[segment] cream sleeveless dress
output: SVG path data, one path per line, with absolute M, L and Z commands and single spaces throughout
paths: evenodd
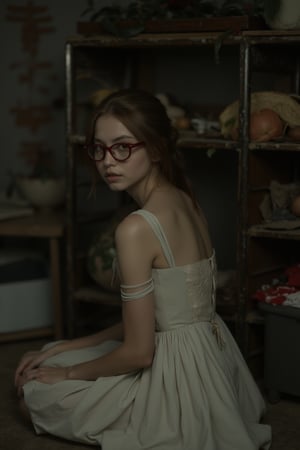
M 24 386 L 25 401 L 30 411 L 36 433 L 48 433 L 71 440 L 98 446 L 105 450 L 257 450 L 261 448 L 268 449 L 270 445 L 271 431 L 269 426 L 259 423 L 265 407 L 263 399 L 249 371 L 231 334 L 221 319 L 215 314 L 215 276 L 216 272 L 215 255 L 192 264 L 176 267 L 166 236 L 156 217 L 145 209 L 134 212 L 142 215 L 148 222 L 159 240 L 170 267 L 165 269 L 153 269 L 152 274 L 155 288 L 156 340 L 155 356 L 151 367 L 134 373 L 108 377 L 101 377 L 94 381 L 64 381 L 51 385 L 31 381 Z M 48 359 L 43 365 L 71 365 L 96 358 L 115 348 L 119 343 L 110 341 L 95 347 L 65 352 Z

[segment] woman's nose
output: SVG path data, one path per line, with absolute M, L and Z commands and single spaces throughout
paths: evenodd
M 112 155 L 111 154 L 108 150 L 106 150 L 105 155 L 103 162 L 104 166 L 107 167 L 112 165 L 116 162 Z

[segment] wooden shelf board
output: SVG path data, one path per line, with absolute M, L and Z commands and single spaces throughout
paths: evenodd
M 239 150 L 241 144 L 239 141 L 235 141 L 223 138 L 219 132 L 211 135 L 207 134 L 201 135 L 192 130 L 187 130 L 179 133 L 177 144 L 180 148 L 210 148 L 214 147 L 217 149 L 228 149 Z M 300 152 L 300 142 L 282 141 L 272 141 L 263 143 L 251 142 L 249 144 L 249 150 L 254 151 L 283 151 Z M 69 142 L 73 144 L 83 145 L 85 141 L 85 136 L 75 134 L 69 136 Z
M 201 46 L 214 45 L 224 33 L 224 31 L 208 32 L 187 32 L 183 33 L 179 32 L 167 33 L 143 33 L 128 39 L 107 34 L 99 34 L 92 36 L 85 37 L 78 35 L 73 36 L 69 38 L 67 43 L 71 44 L 74 47 L 97 47 L 101 46 L 103 48 L 122 48 L 165 47 L 182 46 L 187 47 L 196 45 Z M 224 39 L 223 44 L 236 45 L 241 41 L 241 37 L 233 34 L 225 39 Z
M 44 337 L 53 336 L 54 335 L 54 331 L 53 327 L 45 327 L 47 328 L 42 328 L 26 330 L 22 330 L 13 332 L 0 333 L 0 342 L 7 342 L 21 340 L 31 339 Z
M 250 237 L 254 237 L 271 238 L 277 239 L 296 240 L 300 240 L 300 229 L 288 230 L 281 230 L 267 229 L 263 227 L 260 225 L 249 227 L 248 234 Z
M 99 287 L 91 286 L 85 286 L 76 290 L 73 296 L 75 301 L 78 301 L 96 303 L 106 305 L 118 306 L 121 307 L 121 301 L 120 296 L 116 293 L 105 291 Z
M 141 33 L 182 33 L 199 32 L 203 33 L 220 31 L 224 32 L 232 29 L 236 34 L 242 30 L 266 29 L 266 24 L 262 17 L 251 15 L 219 16 L 205 17 L 200 16 L 185 18 L 158 18 L 142 21 L 142 28 Z M 77 33 L 89 36 L 97 34 L 108 34 L 100 21 L 81 21 L 77 23 Z M 122 31 L 141 26 L 141 24 L 138 20 L 130 19 L 119 19 L 116 25 L 118 29 Z
M 230 140 L 222 139 L 219 137 L 210 137 L 193 134 L 184 136 L 180 136 L 177 142 L 178 147 L 183 148 L 189 148 L 208 149 L 212 148 L 216 149 L 231 150 L 238 150 L 237 142 Z
M 288 152 L 286 151 L 296 152 L 300 152 L 300 142 L 279 140 L 281 141 L 273 141 L 261 143 L 255 142 L 250 142 L 249 145 L 249 150 L 254 151 L 281 151 Z
M 239 32 L 226 37 L 225 44 L 237 44 L 246 39 L 253 43 L 264 43 L 268 44 L 279 43 L 296 43 L 300 42 L 300 30 L 270 30 L 261 25 L 255 27 L 243 26 L 239 24 L 232 25 L 232 20 L 240 20 L 240 17 L 231 18 L 231 25 L 223 25 L 221 28 L 214 25 L 210 28 L 205 29 L 203 25 L 205 18 L 179 21 L 187 24 L 184 28 L 177 25 L 169 29 L 165 27 L 161 33 L 157 25 L 153 30 L 151 26 L 146 27 L 146 33 L 142 33 L 136 36 L 126 39 L 103 33 L 98 23 L 92 24 L 94 30 L 83 30 L 84 27 L 91 27 L 91 24 L 81 23 L 81 27 L 80 31 L 90 36 L 75 35 L 69 38 L 67 42 L 75 46 L 91 46 L 95 45 L 105 47 L 129 47 L 170 45 L 181 46 L 202 45 L 214 44 L 226 30 L 232 29 Z M 214 18 L 209 20 L 222 19 L 223 22 L 229 19 L 228 18 Z M 189 22 L 193 22 L 195 26 L 193 32 Z M 177 21 L 169 21 L 171 25 Z M 165 24 L 168 21 L 161 21 Z M 153 24 L 158 21 L 152 21 Z
M 238 150 L 238 142 L 222 138 L 219 133 L 212 135 L 199 135 L 192 130 L 188 130 L 179 133 L 179 137 L 177 143 L 178 147 L 183 148 L 191 148 L 206 149 L 211 148 L 222 149 L 226 150 L 227 149 Z M 69 141 L 74 144 L 83 144 L 85 140 L 85 137 L 80 135 L 72 135 L 69 137 Z
M 29 237 L 54 238 L 63 236 L 66 220 L 63 212 L 37 212 L 29 216 L 21 217 L 0 221 L 0 236 Z

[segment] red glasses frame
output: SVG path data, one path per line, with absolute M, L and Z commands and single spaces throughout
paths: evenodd
M 110 146 L 107 146 L 103 144 L 99 143 L 88 144 L 84 146 L 85 150 L 87 150 L 88 154 L 89 157 L 94 161 L 103 161 L 105 158 L 107 150 L 116 161 L 121 162 L 125 161 L 130 158 L 133 149 L 140 146 L 144 145 L 144 142 L 131 143 L 121 142 L 120 143 L 116 143 Z M 122 151 L 125 151 L 120 149 L 121 146 L 125 147 L 125 148 L 128 152 L 125 157 L 119 157 L 115 155 L 114 148 L 117 152 L 117 148 L 118 149 Z M 103 153 L 104 154 L 100 157 L 95 157 L 95 150 L 97 147 L 101 149 Z

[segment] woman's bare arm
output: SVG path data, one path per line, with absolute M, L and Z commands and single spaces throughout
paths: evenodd
M 42 362 L 53 356 L 63 352 L 97 345 L 108 340 L 123 340 L 123 322 L 119 323 L 92 335 L 74 339 L 61 341 L 43 350 L 37 351 L 31 351 L 24 354 L 19 363 L 15 372 L 15 384 L 17 388 L 22 381 L 20 381 L 25 371 L 27 372 L 35 368 L 39 367 Z
M 151 365 L 154 352 L 155 322 L 154 311 L 154 296 L 153 292 L 135 300 L 123 301 L 123 327 L 124 335 L 122 344 L 110 353 L 96 360 L 71 367 L 68 372 L 68 378 L 75 379 L 94 379 L 101 376 L 117 375 L 123 373 L 132 372 Z M 142 283 L 151 278 L 153 254 L 153 246 L 147 237 L 149 230 L 144 220 L 138 216 L 134 215 L 126 218 L 119 226 L 116 232 L 116 244 L 121 281 L 123 285 L 136 285 Z
M 54 383 L 61 380 L 68 379 L 94 380 L 101 376 L 112 376 L 136 371 L 148 367 L 152 364 L 155 346 L 155 329 L 154 294 L 153 292 L 143 295 L 137 299 L 123 302 L 123 340 L 119 346 L 109 353 L 94 360 L 74 365 L 70 367 L 57 368 L 51 367 L 42 367 L 26 372 L 26 382 L 32 379 L 47 383 Z M 130 286 L 140 284 L 151 278 L 153 256 L 153 240 L 147 224 L 141 217 L 134 215 L 126 218 L 119 226 L 116 233 L 116 244 L 120 274 L 122 284 Z M 76 342 L 83 344 L 82 340 Z

